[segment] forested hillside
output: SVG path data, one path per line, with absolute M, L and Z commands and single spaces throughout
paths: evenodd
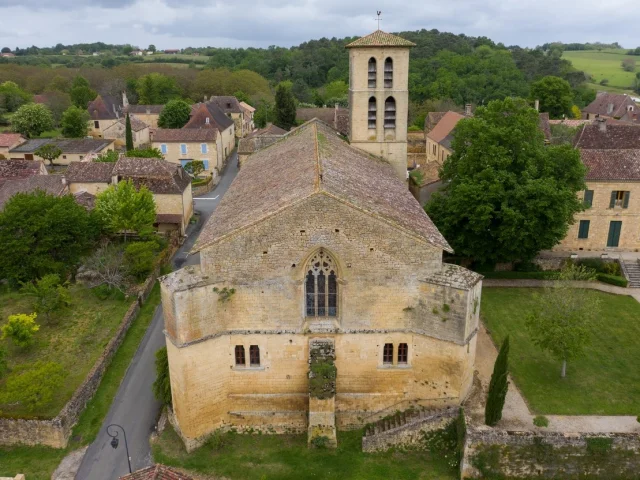
M 18 57 L 0 60 L 0 82 L 12 81 L 31 94 L 39 94 L 51 90 L 65 91 L 77 74 L 89 79 L 90 87 L 98 92 L 113 93 L 125 87 L 134 102 L 138 96 L 138 80 L 144 75 L 153 72 L 169 77 L 174 86 L 172 95 L 199 101 L 205 95 L 243 93 L 252 102 L 271 101 L 274 87 L 281 82 L 290 82 L 293 93 L 300 102 L 319 104 L 346 103 L 348 83 L 348 53 L 343 47 L 355 38 L 323 39 L 306 42 L 291 48 L 284 47 L 224 49 L 213 48 L 185 49 L 181 55 L 134 57 L 122 56 L 123 50 L 132 47 L 100 44 L 84 44 L 80 46 L 58 46 L 48 49 L 29 48 L 17 51 Z M 435 100 L 451 100 L 460 106 L 466 103 L 480 104 L 508 96 L 529 97 L 531 83 L 545 76 L 552 75 L 568 80 L 573 92 L 573 103 L 581 108 L 593 98 L 594 92 L 585 87 L 585 74 L 573 68 L 570 62 L 561 58 L 561 52 L 550 49 L 525 49 L 497 44 L 485 37 L 471 37 L 432 30 L 398 33 L 417 44 L 411 53 L 410 76 L 410 92 L 412 119 L 417 125 Z M 100 56 L 86 55 L 91 52 L 100 52 Z

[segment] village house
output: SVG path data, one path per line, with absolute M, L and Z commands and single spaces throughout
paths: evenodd
M 244 114 L 244 129 L 245 135 L 251 133 L 255 129 L 254 120 L 255 108 L 241 100 L 240 105 L 243 110 Z
M 184 166 L 194 160 L 201 160 L 204 165 L 206 175 L 210 175 L 215 179 L 224 165 L 223 148 L 219 141 L 219 130 L 210 128 L 202 129 L 182 128 L 184 129 L 158 129 L 154 132 L 152 140 L 152 147 L 159 149 L 162 153 L 166 161 Z
M 232 96 L 211 96 L 208 103 L 212 103 L 218 106 L 219 109 L 223 111 L 225 115 L 232 119 L 235 125 L 235 136 L 238 138 L 242 138 L 252 130 L 247 131 L 246 128 L 244 115 L 245 111 L 240 104 L 236 97 Z
M 37 175 L 47 175 L 48 172 L 43 162 L 39 161 L 15 160 L 4 160 L 0 159 L 0 186 L 8 181 L 12 181 L 16 179 L 22 179 Z
M 218 131 L 218 140 L 219 146 L 222 150 L 223 164 L 226 164 L 228 156 L 232 153 L 235 148 L 235 122 L 213 103 L 209 102 L 205 103 L 193 104 L 189 122 L 182 129 L 214 129 Z
M 53 145 L 59 148 L 63 153 L 54 161 L 54 165 L 62 166 L 67 165 L 74 161 L 88 161 L 102 154 L 115 149 L 115 144 L 113 140 L 102 139 L 78 138 L 76 139 L 31 139 L 14 148 L 9 151 L 9 155 L 11 159 L 31 160 L 44 160 L 36 155 L 36 151 L 41 147 L 45 145 Z
M 593 250 L 634 251 L 640 248 L 640 126 L 615 124 L 611 125 L 603 119 L 599 119 L 593 124 L 583 126 L 576 136 L 575 146 L 579 149 L 582 161 L 588 170 L 585 177 L 587 189 L 580 194 L 586 209 L 576 215 L 565 239 L 553 249 L 574 252 L 585 250 Z
M 91 102 L 90 102 L 87 109 L 90 117 L 89 124 L 89 134 L 95 137 L 102 138 L 104 130 L 118 121 L 121 116 L 123 102 L 117 97 L 99 95 Z
M 131 127 L 134 149 L 150 143 L 150 126 L 136 116 L 130 114 L 129 116 Z M 116 145 L 117 146 L 121 147 L 126 145 L 126 117 L 121 117 L 112 124 L 103 129 L 102 138 L 114 140 Z
M 640 108 L 628 94 L 616 94 L 603 92 L 599 92 L 596 98 L 593 102 L 583 109 L 582 116 L 585 119 L 592 120 L 596 118 L 615 119 L 630 122 L 639 122 L 640 118 L 638 114 L 640 113 Z
M 156 222 L 154 226 L 161 232 L 178 231 L 180 235 L 184 235 L 189 222 L 193 214 L 193 200 L 191 190 L 191 178 L 180 165 L 176 165 L 163 160 L 155 159 L 121 157 L 116 163 L 100 162 L 75 162 L 69 166 L 65 176 L 70 192 L 75 195 L 77 201 L 92 204 L 92 198 L 113 185 L 125 180 L 131 180 L 137 189 L 145 186 L 152 192 L 156 206 Z
M 189 451 L 204 441 L 216 428 L 235 428 L 281 432 L 308 431 L 310 441 L 324 435 L 335 445 L 336 428 L 354 428 L 411 405 L 437 406 L 458 405 L 466 398 L 473 380 L 482 277 L 460 266 L 442 263 L 443 252 L 452 250 L 406 186 L 406 153 L 400 158 L 406 125 L 409 41 L 380 31 L 352 43 L 351 82 L 354 88 L 367 88 L 370 58 L 394 67 L 393 98 L 404 120 L 387 115 L 382 106 L 391 104 L 383 85 L 350 104 L 352 143 L 345 142 L 333 128 L 316 119 L 289 132 L 277 142 L 252 154 L 204 227 L 192 253 L 200 252 L 200 264 L 181 269 L 162 278 L 161 287 L 173 403 L 170 419 Z M 309 361 L 335 357 L 337 376 L 329 391 L 318 392 L 309 378 Z M 352 145 L 369 141 L 359 136 L 362 125 L 374 144 L 364 151 Z M 382 129 L 384 119 L 391 131 L 391 120 L 397 120 L 397 134 Z M 381 128 L 367 129 L 371 111 Z M 371 96 L 381 107 L 369 111 Z
M 6 158 L 8 158 L 9 151 L 14 148 L 25 142 L 25 138 L 21 135 L 17 133 L 0 133 L 0 154 Z
M 260 129 L 255 131 L 239 141 L 238 146 L 238 164 L 240 168 L 251 154 L 274 143 L 287 133 L 284 129 L 283 129 L 272 124 L 262 129 Z
M 158 122 L 160 114 L 164 108 L 164 105 L 130 105 L 130 104 L 123 108 L 123 112 L 136 117 L 148 125 L 150 129 L 158 128 Z

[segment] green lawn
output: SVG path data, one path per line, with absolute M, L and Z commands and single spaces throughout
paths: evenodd
M 513 378 L 534 412 L 540 414 L 599 415 L 640 415 L 640 303 L 630 297 L 589 290 L 589 294 L 601 298 L 602 316 L 599 328 L 593 335 L 593 340 L 585 357 L 568 364 L 566 378 L 560 378 L 560 362 L 538 349 L 529 339 L 525 325 L 525 317 L 536 301 L 541 301 L 535 295 L 544 296 L 544 289 L 508 288 L 484 288 L 481 315 L 495 342 L 499 345 L 507 334 L 511 336 L 510 365 Z
M 0 476 L 13 476 L 17 473 L 24 473 L 28 480 L 49 480 L 51 475 L 62 459 L 70 452 L 92 442 L 95 438 L 127 369 L 152 319 L 154 311 L 160 302 L 160 294 L 159 287 L 157 283 L 139 314 L 130 327 L 124 340 L 106 371 L 96 393 L 85 409 L 73 431 L 70 443 L 67 449 L 60 450 L 46 447 L 0 447 Z
M 338 446 L 337 450 L 325 449 L 308 449 L 306 435 L 250 435 L 229 433 L 221 436 L 225 445 L 218 448 L 206 445 L 187 455 L 181 440 L 168 423 L 165 431 L 153 445 L 153 455 L 156 462 L 186 469 L 218 478 L 234 480 L 293 480 L 308 479 L 373 480 L 381 479 L 408 480 L 452 480 L 457 478 L 457 467 L 450 466 L 444 455 L 421 451 L 393 452 L 366 454 L 361 451 L 362 431 L 338 432 Z M 449 452 L 450 459 L 455 453 Z
M 101 300 L 88 288 L 74 284 L 70 289 L 73 306 L 58 314 L 48 323 L 43 315 L 36 319 L 41 328 L 34 336 L 35 340 L 33 345 L 24 348 L 15 346 L 9 339 L 2 340 L 1 344 L 7 349 L 9 367 L 40 361 L 52 361 L 61 364 L 67 374 L 63 387 L 55 394 L 52 403 L 38 410 L 30 411 L 22 405 L 0 405 L 0 409 L 4 417 L 35 418 L 51 418 L 56 416 L 89 372 L 120 324 L 125 313 L 134 299 L 113 299 Z M 20 313 L 32 313 L 32 299 L 14 291 L 4 292 L 0 297 L 0 323 L 4 323 L 9 315 Z M 1 390 L 5 381 L 0 381 Z
M 564 51 L 563 58 L 570 60 L 575 68 L 582 70 L 591 75 L 594 79 L 594 85 L 596 89 L 611 91 L 618 90 L 614 93 L 619 93 L 619 90 L 624 90 L 624 93 L 632 93 L 630 89 L 633 84 L 635 73 L 624 71 L 621 66 L 621 62 L 626 58 L 630 58 L 636 60 L 637 64 L 636 72 L 640 70 L 640 56 L 626 56 L 626 50 L 606 50 L 602 51 Z M 604 79 L 609 79 L 608 86 L 602 86 L 598 83 Z

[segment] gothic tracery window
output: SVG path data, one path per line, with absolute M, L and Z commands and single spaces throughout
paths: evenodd
M 337 316 L 338 305 L 337 304 L 337 267 L 335 262 L 325 251 L 319 250 L 310 260 L 307 267 L 307 272 L 305 280 L 305 302 L 306 316 L 311 317 L 333 317 Z

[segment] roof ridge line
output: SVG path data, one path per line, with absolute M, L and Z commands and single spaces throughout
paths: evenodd
M 318 135 L 317 122 L 313 122 L 314 136 L 314 143 L 315 165 L 314 192 L 320 192 L 320 181 L 321 177 L 320 164 L 318 139 Z

